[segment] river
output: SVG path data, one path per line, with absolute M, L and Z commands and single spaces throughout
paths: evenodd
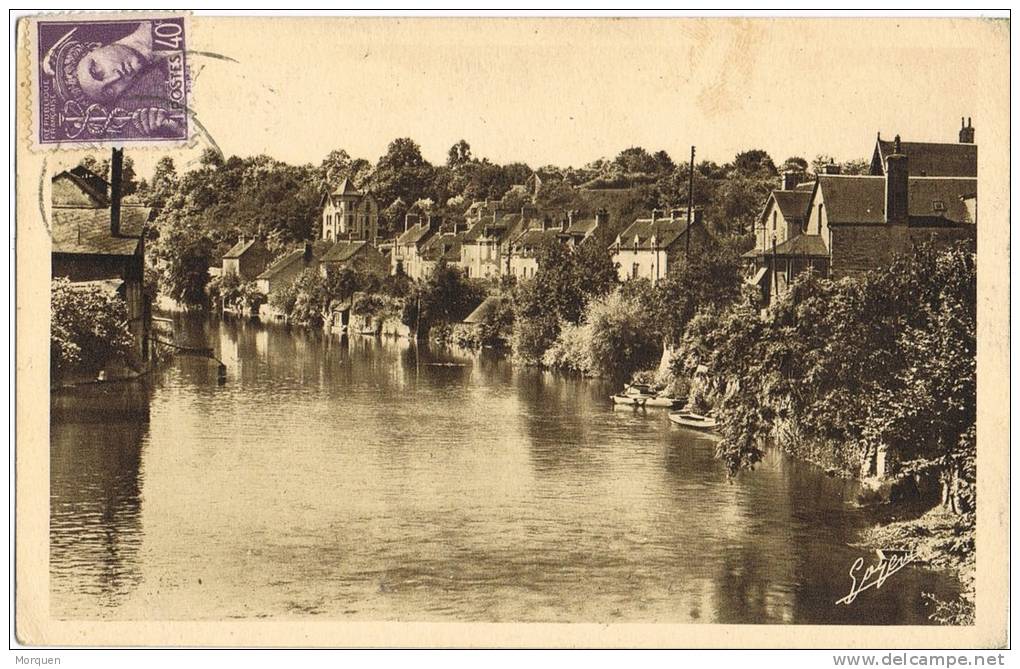
M 51 433 L 51 612 L 60 619 L 182 620 L 315 617 L 348 620 L 926 624 L 922 591 L 949 596 L 959 588 L 953 578 L 911 565 L 848 605 L 835 605 L 850 589 L 849 569 L 858 556 L 874 564 L 874 554 L 850 545 L 869 520 L 853 503 L 855 484 L 827 476 L 815 467 L 772 453 L 753 471 L 728 479 L 711 437 L 671 425 L 662 410 L 615 409 L 609 400 L 613 384 L 515 368 L 500 357 L 418 349 L 408 340 L 339 337 L 314 330 L 178 315 L 178 341 L 212 348 L 229 369 L 226 384 L 218 384 L 215 362 L 179 356 L 150 378 L 147 420 L 55 416 Z

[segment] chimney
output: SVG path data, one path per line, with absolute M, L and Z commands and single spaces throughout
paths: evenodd
M 110 228 L 112 236 L 120 236 L 122 187 L 123 149 L 115 148 L 112 150 L 111 171 L 111 195 L 110 218 Z
M 435 216 L 431 213 L 426 213 L 426 225 L 429 230 L 432 231 L 436 230 L 438 226 L 440 226 L 442 222 L 442 218 L 437 215 Z
M 971 117 L 966 117 L 966 123 L 964 126 L 964 120 L 961 116 L 961 128 L 959 134 L 959 142 L 964 143 L 973 144 L 975 140 L 975 131 L 971 123 Z
M 693 211 L 692 222 L 692 227 L 696 225 L 701 225 L 703 222 L 703 209 L 697 208 Z
M 833 159 L 830 158 L 829 164 L 824 165 L 823 169 L 823 173 L 827 175 L 839 175 L 841 172 L 841 166 L 835 163 Z
M 567 219 L 568 225 L 573 225 L 574 219 L 574 217 L 577 212 L 574 210 L 568 210 L 567 213 Z
M 782 190 L 787 191 L 795 190 L 796 186 L 803 181 L 804 175 L 803 171 L 797 170 L 788 170 L 783 172 L 782 177 Z
M 313 247 L 311 241 L 306 240 L 304 244 L 303 260 L 306 265 L 312 261 L 313 253 Z
M 896 135 L 894 142 L 894 150 L 886 159 L 886 171 L 885 216 L 887 224 L 900 225 L 906 225 L 908 221 L 908 190 L 909 168 L 907 156 L 901 153 L 900 137 Z
M 608 218 L 609 220 L 607 209 L 601 208 L 596 211 L 595 215 L 596 227 L 603 228 L 608 224 Z
M 656 222 L 660 214 L 662 213 L 661 210 L 655 209 L 653 209 L 651 215 L 651 220 L 654 224 Z

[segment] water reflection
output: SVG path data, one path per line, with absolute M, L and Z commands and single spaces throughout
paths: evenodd
M 85 612 L 78 608 L 83 596 L 100 607 L 114 607 L 140 584 L 139 554 L 143 541 L 141 518 L 141 455 L 146 426 L 143 422 L 121 421 L 103 423 L 55 422 L 51 430 L 50 561 L 54 568 L 52 586 L 54 609 L 66 613 L 94 613 L 90 605 Z
M 181 318 L 177 330 L 188 345 L 209 345 L 228 366 L 228 383 L 217 385 L 214 362 L 181 356 L 155 380 L 149 429 L 55 423 L 53 443 L 53 607 L 60 615 L 103 618 L 196 619 L 309 616 L 371 620 L 790 622 L 924 623 L 923 591 L 951 593 L 955 586 L 948 578 L 911 567 L 899 573 L 881 590 L 867 592 L 853 608 L 833 606 L 850 583 L 846 571 L 860 552 L 849 545 L 866 519 L 846 503 L 853 494 L 848 484 L 773 454 L 756 470 L 731 480 L 714 456 L 714 439 L 670 425 L 663 411 L 614 410 L 608 398 L 615 386 L 537 371 L 515 369 L 502 358 L 452 349 L 435 350 L 406 340 L 343 337 L 278 325 Z

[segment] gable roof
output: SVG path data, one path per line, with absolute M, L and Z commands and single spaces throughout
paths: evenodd
M 423 259 L 433 261 L 437 261 L 442 258 L 449 262 L 455 262 L 460 260 L 460 254 L 464 233 L 443 232 L 434 235 L 426 242 L 421 252 Z
M 254 238 L 249 240 L 240 240 L 223 255 L 223 259 L 239 258 L 252 248 L 258 240 Z
M 532 227 L 520 233 L 512 242 L 512 252 L 517 255 L 530 256 L 539 248 L 545 245 L 558 242 L 560 237 L 563 233 L 562 228 L 558 225 L 543 230 L 542 228 Z
M 321 257 L 321 262 L 326 263 L 333 263 L 346 262 L 363 250 L 368 245 L 368 241 L 338 241 Z
M 880 176 L 846 175 L 819 175 L 817 190 L 821 188 L 828 224 L 885 224 L 885 191 L 886 179 Z M 908 182 L 908 216 L 912 219 L 936 219 L 943 222 L 966 223 L 971 219 L 963 198 L 976 194 L 977 178 L 909 177 Z
M 51 182 L 56 182 L 61 179 L 65 179 L 71 182 L 94 203 L 96 207 L 108 207 L 110 203 L 108 182 L 100 176 L 80 165 L 70 170 L 62 171 L 52 177 Z M 61 206 L 55 202 L 53 206 Z
M 811 191 L 805 190 L 799 190 L 785 191 L 779 190 L 772 192 L 772 197 L 783 216 L 787 220 L 803 218 L 807 215 L 812 195 Z
M 499 297 L 491 295 L 483 300 L 470 314 L 463 319 L 462 323 L 473 324 L 482 323 L 487 316 L 494 310 L 499 302 Z
M 426 221 L 411 226 L 397 237 L 396 242 L 397 245 L 417 245 L 422 243 L 428 239 L 435 231 Z
M 900 152 L 908 157 L 909 170 L 913 176 L 977 177 L 977 145 L 968 143 L 900 142 Z M 885 174 L 885 158 L 894 152 L 894 141 L 877 139 L 871 167 L 872 174 Z
M 821 256 L 826 257 L 830 254 L 820 235 L 799 234 L 791 238 L 776 246 L 775 250 L 769 249 L 763 252 L 764 256 L 773 254 L 783 256 Z
M 576 219 L 568 225 L 565 234 L 572 236 L 580 236 L 587 237 L 597 228 L 598 222 L 596 218 L 591 218 L 587 219 Z
M 660 249 L 669 247 L 686 233 L 688 227 L 685 219 L 655 219 L 647 218 L 636 220 L 619 235 L 620 247 L 626 248 L 652 250 L 652 237 L 656 240 L 656 248 Z M 692 223 L 692 227 L 697 224 L 697 219 Z
M 255 279 L 266 279 L 271 280 L 284 271 L 303 258 L 306 249 L 302 247 L 287 252 L 272 263 L 260 274 Z M 318 240 L 312 244 L 312 261 L 315 262 L 322 258 L 328 251 L 333 244 L 325 240 Z
M 52 208 L 52 252 L 57 253 L 103 255 L 133 255 L 137 252 L 145 224 L 149 217 L 151 209 L 146 207 L 122 206 L 121 213 L 120 233 L 116 237 L 110 232 L 110 208 Z

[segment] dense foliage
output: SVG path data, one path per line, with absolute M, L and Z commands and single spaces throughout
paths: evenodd
M 51 376 L 56 379 L 70 375 L 92 375 L 112 364 L 126 365 L 130 363 L 132 339 L 127 327 L 127 307 L 123 299 L 96 286 L 75 285 L 65 278 L 56 278 L 51 285 Z
M 562 324 L 578 325 L 590 300 L 608 294 L 617 283 L 617 271 L 607 248 L 595 243 L 585 243 L 573 248 L 562 245 L 552 245 L 541 250 L 538 259 L 538 268 L 535 277 L 519 282 L 514 291 L 514 317 L 513 349 L 516 360 L 528 364 L 538 364 L 559 333 Z
M 433 327 L 442 325 L 447 326 L 462 320 L 467 316 L 485 299 L 486 293 L 485 287 L 479 282 L 468 279 L 462 271 L 440 260 L 428 277 L 407 296 L 402 316 L 403 322 L 421 337 L 426 337 Z

